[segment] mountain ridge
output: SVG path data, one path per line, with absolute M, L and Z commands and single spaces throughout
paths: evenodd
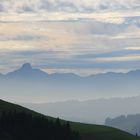
M 27 63 L 18 69 L 3 76 L 0 79 L 1 96 L 5 99 L 9 98 L 13 101 L 17 101 L 17 97 L 23 101 L 23 99 L 27 102 L 31 101 L 32 102 L 39 102 L 56 101 L 69 100 L 76 99 L 83 100 L 106 97 L 111 97 L 134 96 L 139 94 L 140 89 L 139 84 L 140 76 L 139 72 L 140 70 L 134 71 L 135 72 L 132 71 L 128 73 L 115 73 L 111 72 L 103 74 L 94 75 L 86 77 L 82 77 L 74 74 L 72 73 L 61 73 L 49 74 L 39 69 L 34 68 L 33 69 L 31 65 Z
M 77 75 L 73 73 L 56 73 L 48 74 L 48 73 L 43 71 L 39 69 L 33 68 L 30 63 L 24 63 L 19 69 L 9 72 L 8 73 L 4 75 L 1 73 L 0 72 L 0 77 L 1 75 L 5 76 L 9 76 L 13 75 L 13 77 L 15 73 L 20 74 L 19 72 L 28 73 L 26 72 L 31 72 L 31 71 L 35 73 L 35 71 L 39 73 L 40 73 L 40 74 L 45 76 L 46 73 L 46 76 L 50 76 L 61 75 L 59 76 L 66 75 L 64 76 L 69 75 L 80 77 L 83 77 L 78 75 Z M 110 72 L 95 74 L 87 76 L 86 76 L 83 78 L 88 77 L 86 78 L 91 77 L 99 76 L 102 75 L 100 76 L 109 75 L 130 75 L 135 73 L 140 75 L 140 70 L 138 69 L 136 70 L 132 70 L 126 73 L 120 72 Z
M 26 78 L 30 78 L 30 77 L 34 79 L 35 77 L 40 78 L 44 78 L 48 76 L 48 74 L 44 72 L 39 69 L 36 69 L 32 68 L 31 64 L 30 63 L 26 63 L 22 65 L 23 66 L 18 69 L 14 71 L 7 73 L 5 76 L 9 78 L 19 78 L 23 77 Z

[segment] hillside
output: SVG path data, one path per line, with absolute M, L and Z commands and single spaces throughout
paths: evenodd
M 59 140 L 57 139 L 66 140 L 80 140 L 80 136 L 78 132 L 72 130 L 70 125 L 69 122 L 67 122 L 61 123 L 60 119 L 59 118 L 55 119 L 56 120 L 50 118 L 31 111 L 29 110 L 16 105 L 12 105 L 12 104 L 1 101 L 0 122 L 0 140 L 45 140 Z
M 77 131 L 79 132 L 82 140 L 94 140 L 92 139 L 101 140 L 136 140 L 140 139 L 140 138 L 136 137 L 125 132 L 121 131 L 120 130 L 109 127 L 96 125 L 92 125 L 79 123 L 70 122 L 70 124 L 72 128 L 72 130 Z M 28 114 L 32 114 L 34 116 L 43 116 L 43 115 L 40 114 L 30 110 L 17 105 L 13 104 L 0 100 L 0 115 L 3 111 L 8 112 L 19 112 L 19 113 L 24 111 L 25 112 Z M 55 121 L 54 120 L 54 119 L 50 117 L 44 116 L 45 120 L 46 119 Z M 61 124 L 64 124 L 65 122 L 66 121 L 61 121 Z

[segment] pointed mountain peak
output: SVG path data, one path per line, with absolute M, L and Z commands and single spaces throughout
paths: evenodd
M 39 69 L 33 68 L 32 67 L 30 63 L 24 63 L 20 68 L 14 71 L 7 74 L 8 77 L 16 78 L 31 79 L 40 79 L 38 78 L 42 79 L 46 78 L 48 75 L 48 74 L 44 72 Z
M 24 63 L 21 68 L 22 69 L 27 70 L 32 69 L 32 67 L 30 63 Z

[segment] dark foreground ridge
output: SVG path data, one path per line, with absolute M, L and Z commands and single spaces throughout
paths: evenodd
M 79 123 L 69 122 L 63 120 L 51 118 L 22 107 L 17 105 L 13 104 L 0 100 L 0 140 L 60 140 L 90 140 L 140 140 L 140 138 L 114 128 L 96 125 L 92 125 Z
M 0 124 L 0 139 L 3 140 L 80 140 L 80 137 L 78 133 L 73 131 L 72 130 L 68 122 L 65 124 L 61 124 L 59 119 L 54 120 L 56 121 L 51 121 L 46 118 L 37 116 L 36 117 L 31 114 L 24 112 L 11 112 L 7 113 L 3 112 L 1 113 Z

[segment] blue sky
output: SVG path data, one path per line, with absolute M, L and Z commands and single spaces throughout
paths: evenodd
M 87 75 L 111 71 L 116 72 L 125 72 L 136 69 L 140 69 L 140 0 L 66 0 L 22 0 L 18 1 L 14 0 L 0 0 L 0 72 L 5 73 L 17 68 L 22 64 L 26 62 L 30 62 L 34 66 L 50 73 L 57 72 L 71 72 L 82 75 Z

